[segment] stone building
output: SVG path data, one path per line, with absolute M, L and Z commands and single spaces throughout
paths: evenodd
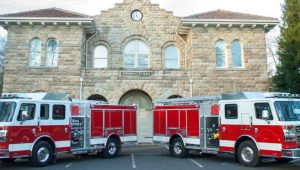
M 118 3 L 112 8 L 104 11 L 94 17 L 56 8 L 45 9 L 0 15 L 0 23 L 8 32 L 8 39 L 3 88 L 3 92 L 62 92 L 70 94 L 75 98 L 102 100 L 115 104 L 135 104 L 139 107 L 138 120 L 138 141 L 143 142 L 151 142 L 152 130 L 152 116 L 151 112 L 152 100 L 159 98 L 183 97 L 201 95 L 211 95 L 225 92 L 248 91 L 268 91 L 267 62 L 265 39 L 265 34 L 278 23 L 278 19 L 261 16 L 218 10 L 193 15 L 185 17 L 175 17 L 172 12 L 163 9 L 147 0 L 124 0 L 123 3 Z

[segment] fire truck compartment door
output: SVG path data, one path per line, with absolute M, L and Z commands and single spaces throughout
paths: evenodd
M 244 130 L 250 130 L 252 125 L 252 118 L 250 113 L 243 113 L 239 114 L 241 115 L 241 129 Z

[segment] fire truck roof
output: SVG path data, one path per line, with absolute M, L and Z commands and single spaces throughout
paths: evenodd
M 41 100 L 68 100 L 68 95 L 61 93 L 2 93 L 0 96 L 1 99 L 24 99 Z
M 198 96 L 185 98 L 167 99 L 158 99 L 153 101 L 154 104 L 172 104 L 176 103 L 180 104 L 189 103 L 200 103 L 208 101 L 230 100 L 254 99 L 271 98 L 300 98 L 300 94 L 295 94 L 276 92 L 238 92 L 236 93 L 224 93 L 219 95 L 213 96 Z

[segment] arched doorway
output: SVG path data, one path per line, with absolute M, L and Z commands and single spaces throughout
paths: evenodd
M 86 99 L 88 100 L 92 100 L 103 101 L 107 103 L 108 103 L 107 99 L 103 96 L 98 94 L 94 94 L 90 96 Z
M 137 114 L 137 128 L 138 142 L 141 143 L 152 143 L 153 129 L 153 125 L 152 104 L 152 100 L 148 94 L 143 91 L 139 90 L 131 90 L 127 92 L 119 99 L 119 104 L 130 105 L 134 104 L 136 105 L 138 109 Z
M 178 95 L 172 95 L 170 96 L 166 99 L 171 99 L 182 98 L 182 96 Z

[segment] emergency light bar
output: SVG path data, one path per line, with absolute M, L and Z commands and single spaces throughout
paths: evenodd
M 296 94 L 284 93 L 275 92 L 273 93 L 264 93 L 265 98 L 300 98 L 300 94 Z

